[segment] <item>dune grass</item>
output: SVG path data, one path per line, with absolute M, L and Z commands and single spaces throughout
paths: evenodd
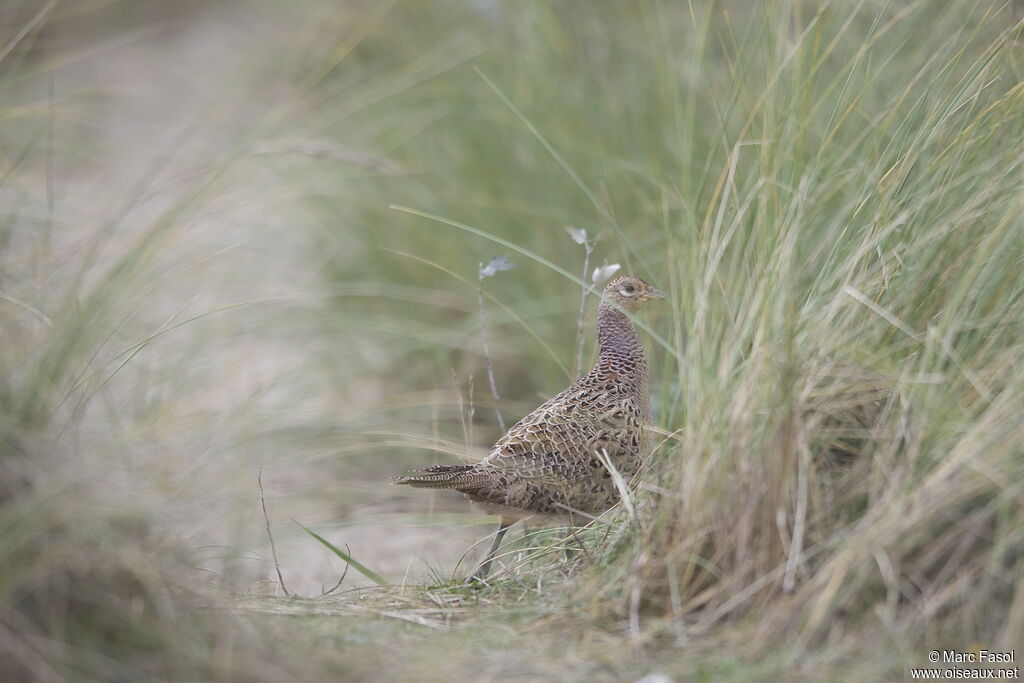
M 113 209 L 73 220 L 54 210 L 54 159 L 66 178 L 97 143 L 73 123 L 89 101 L 38 100 L 49 76 L 82 56 L 47 62 L 45 27 L 76 20 L 52 6 L 13 21 L 0 43 L 0 131 L 2 143 L 0 242 L 0 673 L 29 679 L 577 679 L 632 680 L 656 670 L 683 680 L 900 680 L 933 649 L 1010 648 L 1024 641 L 1024 419 L 1024 94 L 1017 9 L 992 3 L 876 2 L 622 2 L 309 4 L 251 76 L 226 89 L 203 116 L 270 99 L 241 134 L 230 125 L 201 166 L 174 170 L 178 193 L 155 201 L 175 154 L 161 156 L 114 193 Z M 464 587 L 471 557 L 414 582 L 381 571 L 325 528 L 334 497 L 430 522 L 438 499 L 392 490 L 384 482 L 411 466 L 477 457 L 500 433 L 495 408 L 512 420 L 566 385 L 574 367 L 583 252 L 564 227 L 607 235 L 588 256 L 590 266 L 613 261 L 666 291 L 670 303 L 638 318 L 651 357 L 657 444 L 647 471 L 631 484 L 631 504 L 576 532 L 582 551 L 555 528 L 510 532 L 489 587 Z M 256 496 L 256 470 L 265 463 L 264 482 L 285 481 L 268 508 L 300 503 L 315 550 L 347 559 L 377 584 L 294 600 L 249 590 L 253 552 L 263 578 L 274 575 Z M 479 289 L 478 266 L 501 254 L 517 264 Z M 191 287 L 233 293 L 197 306 Z M 246 220 L 270 224 L 257 230 L 230 212 L 251 202 Z M 46 144 L 56 118 L 68 145 Z M 285 575 L 303 563 L 281 555 Z M 214 123 L 201 117 L 182 139 Z M 264 218 L 264 202 L 289 218 Z M 267 73 L 279 89 L 264 100 Z

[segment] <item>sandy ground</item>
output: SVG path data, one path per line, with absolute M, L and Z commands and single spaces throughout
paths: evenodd
M 465 550 L 489 531 L 489 520 L 473 516 L 458 497 L 396 490 L 379 474 L 340 482 L 332 449 L 345 446 L 344 434 L 309 447 L 296 438 L 308 424 L 329 425 L 350 388 L 326 382 L 311 360 L 332 340 L 307 333 L 323 306 L 318 262 L 301 200 L 307 189 L 282 177 L 271 155 L 241 155 L 211 190 L 174 217 L 172 229 L 145 267 L 139 289 L 122 304 L 130 314 L 97 359 L 101 363 L 171 322 L 212 313 L 157 338 L 111 379 L 91 406 L 61 438 L 79 456 L 76 466 L 113 496 L 131 492 L 168 533 L 187 540 L 193 564 L 241 590 L 275 590 L 275 580 L 255 479 L 261 469 L 281 569 L 292 592 L 314 595 L 335 583 L 344 565 L 297 528 L 292 519 L 312 527 L 392 580 L 424 578 L 434 567 L 449 573 Z M 14 246 L 40 275 L 22 286 L 17 294 L 46 306 L 47 296 L 60 292 L 86 267 L 86 291 L 162 217 L 173 211 L 288 97 L 292 74 L 276 66 L 280 55 L 294 48 L 274 41 L 314 29 L 299 23 L 282 31 L 282 13 L 248 13 L 240 3 L 193 9 L 115 33 L 100 41 L 87 40 L 88 28 L 69 21 L 54 25 L 49 39 L 90 52 L 54 71 L 52 100 L 43 77 L 28 84 L 43 103 L 52 102 L 55 141 L 50 171 L 41 159 L 19 177 L 19 211 L 52 221 L 52 250 L 38 252 L 38 220 L 15 230 Z M 346 588 L 366 581 L 349 572 Z M 90 266 L 88 246 L 102 244 Z M 52 204 L 46 193 L 48 173 L 53 185 Z

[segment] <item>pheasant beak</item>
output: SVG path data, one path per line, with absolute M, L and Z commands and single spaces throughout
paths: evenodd
M 665 301 L 666 297 L 663 292 L 653 287 L 644 297 L 646 299 L 661 299 Z

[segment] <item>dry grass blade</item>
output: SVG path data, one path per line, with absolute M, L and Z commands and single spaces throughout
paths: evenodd
M 619 494 L 621 503 L 632 521 L 636 521 L 636 512 L 632 496 L 622 475 L 614 465 L 608 455 L 606 449 L 602 448 L 595 452 L 602 465 L 610 474 L 614 484 Z
M 262 483 L 262 468 L 259 468 L 257 479 L 261 506 L 268 538 L 271 549 L 273 562 L 278 579 L 279 584 L 285 596 L 291 596 L 286 586 L 281 572 L 276 549 L 266 505 L 264 491 Z

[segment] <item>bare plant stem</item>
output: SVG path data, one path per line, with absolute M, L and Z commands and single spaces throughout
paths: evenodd
M 501 431 L 505 433 L 506 429 L 504 420 L 499 408 L 499 397 L 494 376 L 491 356 L 489 350 L 488 340 L 486 332 L 485 307 L 484 305 L 483 282 L 484 278 L 482 274 L 484 264 L 480 263 L 480 270 L 478 296 L 481 327 L 481 336 L 491 394 L 494 402 L 494 409 Z
M 342 574 L 338 582 L 334 586 L 334 587 L 328 590 L 323 590 L 320 597 L 324 597 L 334 592 L 339 588 L 346 577 L 350 566 L 350 565 L 347 561 Z M 351 556 L 351 551 L 347 543 L 345 544 L 346 552 Z
M 584 243 L 585 251 L 585 255 L 582 274 L 582 279 L 584 283 L 581 288 L 581 297 L 577 322 L 576 355 L 573 376 L 578 377 L 583 366 L 583 358 L 584 340 L 583 331 L 586 297 L 588 290 L 586 283 L 589 266 L 589 261 L 594 245 L 589 239 Z
M 262 467 L 258 472 L 258 476 L 257 480 L 260 494 L 260 500 L 265 521 L 266 529 L 268 536 L 272 553 L 273 562 L 281 588 L 285 595 L 290 597 L 290 593 L 286 587 L 283 578 L 280 568 L 276 552 L 276 548 L 272 534 L 269 520 L 269 516 L 267 511 L 261 477 L 262 477 Z
M 55 123 L 54 104 L 55 96 L 54 71 L 50 70 L 47 77 L 47 139 L 45 159 L 47 219 L 44 235 L 44 245 L 43 258 L 49 260 L 51 256 L 52 237 L 55 207 L 54 174 L 54 133 Z
M 453 387 L 456 392 L 456 397 L 458 405 L 458 410 L 460 422 L 463 433 L 465 449 L 467 453 L 471 450 L 471 438 L 469 429 L 466 420 L 466 415 L 463 396 L 457 372 L 453 367 L 451 371 L 453 382 Z

